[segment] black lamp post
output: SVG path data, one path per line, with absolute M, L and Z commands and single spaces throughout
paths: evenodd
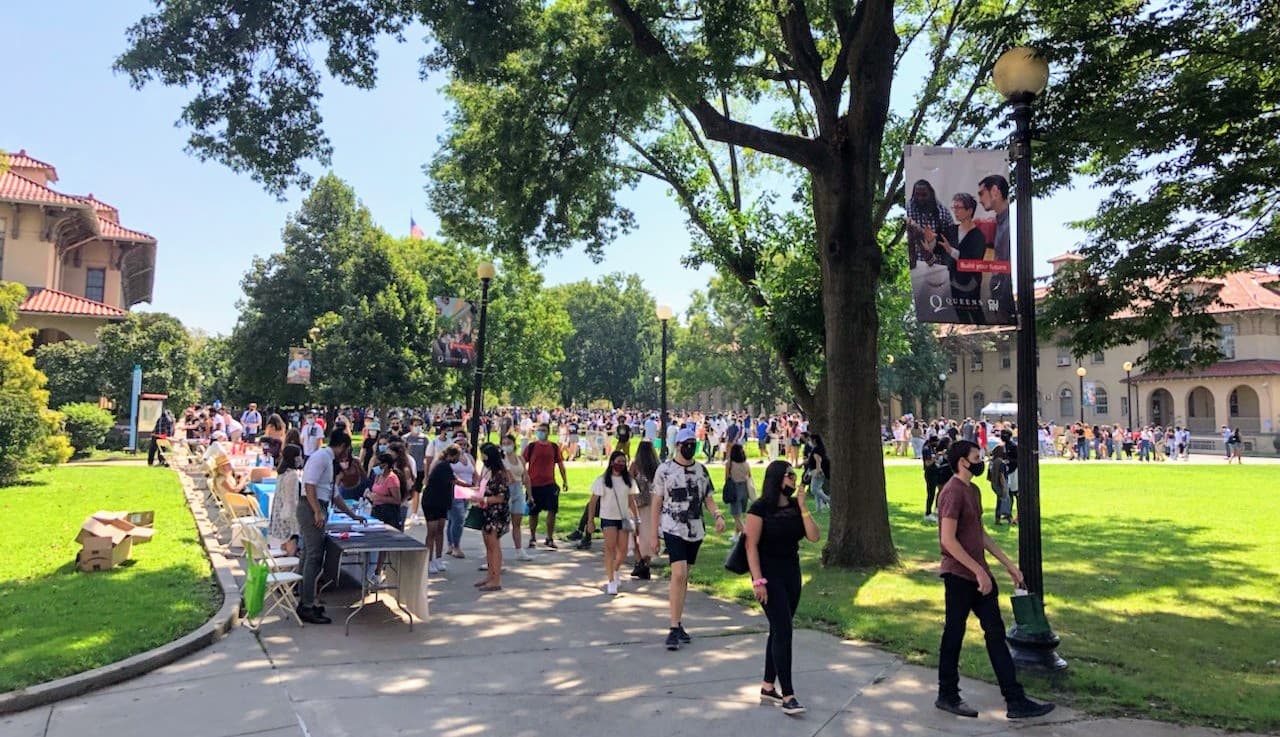
M 944 418 L 946 415 L 946 409 L 945 405 L 946 397 L 946 384 L 947 374 L 944 372 L 940 372 L 938 376 L 940 383 L 939 410 L 938 418 Z
M 1079 380 L 1079 418 L 1081 426 L 1085 424 L 1085 403 L 1084 378 L 1087 374 L 1086 367 L 1080 366 L 1075 370 Z
M 474 379 L 470 440 L 472 452 L 479 455 L 479 434 L 483 404 L 484 355 L 485 347 L 488 293 L 490 283 L 497 270 L 492 262 L 484 261 L 477 265 L 477 276 L 481 279 L 482 290 L 480 308 L 480 322 L 477 340 Z
M 1129 420 L 1128 424 L 1130 429 L 1136 428 L 1137 424 L 1135 418 L 1135 406 L 1131 391 L 1132 387 L 1131 374 L 1134 364 L 1129 361 L 1125 361 L 1122 367 L 1126 374 L 1126 400 L 1128 407 Z
M 1036 351 L 1032 209 L 1033 192 L 1031 171 L 1032 103 L 1048 84 L 1048 64 L 1032 49 L 1020 47 L 1006 51 L 995 64 L 993 78 L 995 86 L 1011 105 L 1015 131 L 1011 139 L 1017 198 L 1017 306 L 1019 327 L 1017 338 L 1017 404 L 1018 438 L 1017 449 L 1019 493 L 1019 564 L 1029 593 L 1043 597 L 1043 582 L 1039 493 L 1039 453 L 1037 408 Z M 1043 624 L 1015 625 L 1010 629 L 1008 641 L 1015 660 L 1022 667 L 1055 670 L 1066 669 L 1067 663 L 1054 652 L 1060 641 L 1045 620 Z
M 667 363 L 668 349 L 667 344 L 668 322 L 673 315 L 672 307 L 665 305 L 657 305 L 656 313 L 661 325 L 661 343 L 660 408 L 661 414 L 660 421 L 661 459 L 666 460 L 669 454 L 667 439 L 668 411 L 667 398 Z

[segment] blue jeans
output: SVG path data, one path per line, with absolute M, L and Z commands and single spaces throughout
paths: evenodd
M 464 522 L 467 511 L 467 500 L 455 499 L 447 514 L 446 537 L 447 542 L 450 547 L 459 547 L 464 529 Z

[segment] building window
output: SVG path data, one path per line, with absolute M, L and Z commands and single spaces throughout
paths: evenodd
M 89 268 L 86 272 L 85 298 L 91 300 L 103 303 L 105 294 L 105 269 L 101 268 Z
M 955 392 L 949 394 L 948 399 L 948 414 L 953 418 L 959 417 L 961 410 L 959 397 Z
M 1103 364 L 1105 360 L 1104 352 L 1099 351 L 1093 353 L 1091 357 L 1091 364 Z
M 7 226 L 7 222 L 5 218 L 0 218 L 0 279 L 3 279 L 3 269 L 4 259 L 5 241 Z
M 1239 404 L 1237 391 L 1233 390 L 1229 396 L 1229 413 L 1230 417 L 1239 417 Z
M 1236 352 L 1235 348 L 1236 326 L 1232 324 L 1225 324 L 1220 326 L 1219 350 L 1226 359 L 1235 359 Z
M 1011 349 L 1006 345 L 1002 345 L 999 350 L 999 363 L 1000 369 L 1005 370 L 1010 369 L 1012 364 L 1011 357 Z
M 976 417 L 980 415 L 986 404 L 984 392 L 979 391 L 973 393 L 972 397 L 973 407 L 973 416 Z
M 1001 392 L 1000 402 L 1005 403 L 1010 403 L 1014 401 L 1014 398 L 1011 392 L 1007 390 Z
M 1038 346 L 1035 351 L 1035 364 L 1038 369 L 1040 366 L 1040 352 Z
M 1127 417 L 1128 417 L 1129 413 L 1129 404 L 1128 397 L 1121 397 L 1120 399 L 1121 415 Z
M 1068 388 L 1062 388 L 1059 393 L 1059 415 L 1064 419 L 1073 417 L 1075 413 L 1075 405 L 1072 391 Z
M 1107 391 L 1101 387 L 1096 387 L 1094 393 L 1095 415 L 1107 415 L 1109 411 L 1109 399 Z
M 980 372 L 983 370 L 983 352 L 980 350 L 975 350 L 971 352 L 971 371 Z
M 1066 367 L 1071 365 L 1072 359 L 1069 347 L 1059 346 L 1057 349 L 1057 367 Z
M 958 360 L 956 354 L 948 354 L 948 369 L 950 373 L 955 373 L 958 369 Z

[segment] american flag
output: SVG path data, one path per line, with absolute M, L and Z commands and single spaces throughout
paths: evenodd
M 417 240 L 422 240 L 425 238 L 425 234 L 423 230 L 416 222 L 411 214 L 410 225 L 410 233 L 409 231 L 410 238 Z

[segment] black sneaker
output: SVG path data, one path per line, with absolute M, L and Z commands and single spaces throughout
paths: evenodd
M 678 638 L 682 643 L 687 644 L 691 642 L 691 637 L 683 627 L 682 623 L 677 626 L 676 630 Z
M 1037 702 L 1025 697 L 1007 702 L 1007 719 L 1021 719 L 1038 717 L 1046 715 L 1055 710 L 1055 704 L 1047 702 L 1043 703 Z
M 554 550 L 559 548 L 556 544 L 552 539 L 549 538 L 544 541 L 543 546 L 546 548 Z
M 574 547 L 574 549 L 579 550 L 591 550 L 592 543 L 591 539 L 587 538 L 582 538 Z
M 640 565 L 631 573 L 632 577 L 642 580 L 651 580 L 651 570 L 649 566 L 645 565 Z
M 566 540 L 575 542 L 581 540 L 585 534 L 580 530 L 575 530 L 568 535 L 567 534 Z
M 935 702 L 935 707 L 939 709 L 953 714 L 959 716 L 971 718 L 978 718 L 979 712 L 970 706 L 958 696 L 949 698 L 939 697 Z
M 666 649 L 670 651 L 678 651 L 681 643 L 678 628 L 671 628 L 665 642 Z
M 779 706 L 784 702 L 782 697 L 775 688 L 766 689 L 762 688 L 760 692 L 760 703 L 764 705 L 772 705 Z
M 794 696 L 786 698 L 781 704 L 780 707 L 784 714 L 791 716 L 795 716 L 805 713 L 806 709 L 798 701 Z
M 297 611 L 298 616 L 304 623 L 315 624 L 330 624 L 332 620 L 313 607 L 299 607 Z

